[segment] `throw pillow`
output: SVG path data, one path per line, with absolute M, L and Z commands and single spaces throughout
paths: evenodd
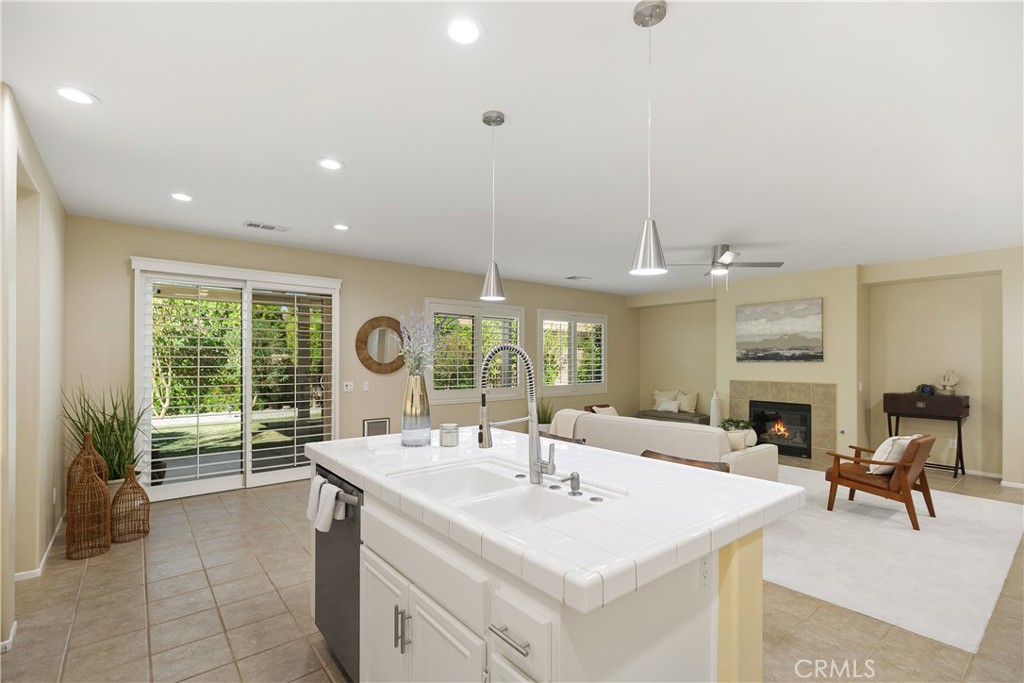
M 667 401 L 677 400 L 678 391 L 674 390 L 663 391 L 659 390 L 655 390 L 653 394 L 653 409 L 658 410 L 658 406 L 661 401 L 669 400 Z
M 616 416 L 618 415 L 617 411 L 614 407 L 610 406 L 608 407 L 594 407 L 593 411 L 598 414 L 604 414 Z
M 680 412 L 688 412 L 690 413 L 695 412 L 699 394 L 696 392 L 689 394 L 679 392 Z
M 673 400 L 661 400 L 656 407 L 656 411 L 671 412 L 676 413 L 680 411 L 680 402 Z
M 899 462 L 902 458 L 908 445 L 912 440 L 921 436 L 917 434 L 909 436 L 896 436 L 886 439 L 876 450 L 870 459 L 891 462 Z M 868 474 L 892 474 L 895 470 L 895 466 L 883 465 L 869 465 L 868 470 Z

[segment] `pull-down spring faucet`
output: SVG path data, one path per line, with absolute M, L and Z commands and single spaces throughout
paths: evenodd
M 530 482 L 534 484 L 543 483 L 542 474 L 551 474 L 555 473 L 554 450 L 553 444 L 547 460 L 540 460 L 540 441 L 537 414 L 535 374 L 532 362 L 527 354 L 521 347 L 508 343 L 503 343 L 493 347 L 484 357 L 481 367 L 481 418 L 478 436 L 478 444 L 480 448 L 492 448 L 491 427 L 527 421 L 529 436 L 529 470 Z M 509 352 L 518 356 L 526 369 L 527 385 L 528 415 L 525 417 L 491 423 L 489 419 L 486 394 L 488 369 L 494 357 L 503 352 Z

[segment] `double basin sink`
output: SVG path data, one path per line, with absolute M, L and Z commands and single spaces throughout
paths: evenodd
M 500 461 L 481 460 L 453 464 L 393 474 L 391 478 L 405 486 L 440 502 L 450 505 L 499 529 L 506 531 L 531 523 L 596 506 L 618 496 L 613 493 L 588 486 L 579 488 L 581 495 L 571 497 L 569 484 L 547 476 L 542 484 L 530 484 L 525 468 L 518 468 Z

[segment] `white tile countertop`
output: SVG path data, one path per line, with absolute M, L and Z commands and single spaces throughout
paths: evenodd
M 542 439 L 542 452 L 546 456 L 550 443 L 555 443 L 556 475 L 545 476 L 545 486 L 577 470 L 588 496 L 597 488 L 609 494 L 605 502 L 514 528 L 497 528 L 459 509 L 406 486 L 391 475 L 440 465 L 489 459 L 527 470 L 527 435 L 499 429 L 493 431 L 494 447 L 483 451 L 476 446 L 476 427 L 461 428 L 458 447 L 438 447 L 438 433 L 433 431 L 431 447 L 402 448 L 399 435 L 346 439 L 305 445 L 306 456 L 398 512 L 420 522 L 474 554 L 515 575 L 546 594 L 583 613 L 590 612 L 760 528 L 803 505 L 805 494 L 801 487 L 691 467 L 580 445 Z

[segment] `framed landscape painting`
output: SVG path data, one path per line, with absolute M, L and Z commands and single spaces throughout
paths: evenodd
M 823 361 L 822 314 L 822 298 L 814 298 L 761 304 L 741 305 L 736 307 L 736 360 L 741 362 L 758 361 Z

